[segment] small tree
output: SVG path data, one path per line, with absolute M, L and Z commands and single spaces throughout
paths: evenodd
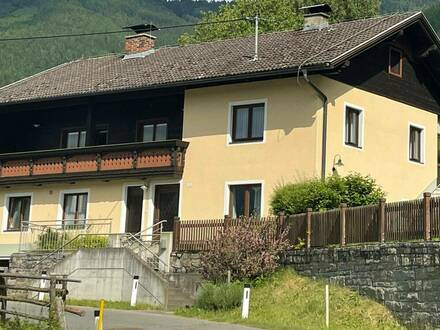
M 363 176 L 359 174 L 351 174 L 345 177 L 340 177 L 336 176 L 325 179 L 327 180 L 314 179 L 299 183 L 285 185 L 276 189 L 272 198 L 271 205 L 274 212 L 284 212 L 287 214 L 294 214 L 306 212 L 307 208 L 311 208 L 315 211 L 321 211 L 338 208 L 341 203 L 345 203 L 350 207 L 365 205 L 377 204 L 386 195 L 381 187 L 377 185 L 374 179 L 369 176 Z
M 208 251 L 202 253 L 201 258 L 202 274 L 205 279 L 215 282 L 220 282 L 226 279 L 228 270 L 231 271 L 231 276 L 233 280 L 253 279 L 271 273 L 277 269 L 280 254 L 288 248 L 287 231 L 280 229 L 276 221 L 272 220 L 262 220 L 262 221 L 243 219 L 236 225 L 227 228 L 217 237 L 210 244 Z

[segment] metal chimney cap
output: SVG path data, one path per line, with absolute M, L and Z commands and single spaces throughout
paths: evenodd
M 159 28 L 152 24 L 139 24 L 137 25 L 127 26 L 123 28 L 126 29 L 130 29 L 136 33 L 138 34 L 148 32 L 155 31 L 159 30 Z
M 331 6 L 327 4 L 317 4 L 319 5 L 305 6 L 300 8 L 306 15 L 324 13 L 322 14 L 327 14 L 332 12 Z

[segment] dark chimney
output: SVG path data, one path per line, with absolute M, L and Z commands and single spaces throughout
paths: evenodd
M 159 29 L 151 24 L 140 24 L 142 25 L 137 25 L 125 27 L 125 29 L 130 29 L 136 33 L 136 34 L 129 36 L 125 36 L 125 44 L 124 49 L 125 53 L 129 54 L 133 54 L 145 52 L 154 49 L 155 45 L 155 41 L 156 37 L 150 34 L 152 31 L 156 31 Z
M 332 11 L 331 7 L 327 4 L 320 4 L 318 5 L 308 6 L 300 8 L 304 13 L 304 25 L 303 30 L 319 30 L 325 28 L 329 26 L 329 15 Z

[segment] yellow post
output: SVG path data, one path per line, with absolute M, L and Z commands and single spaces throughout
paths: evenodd
M 97 330 L 103 330 L 103 326 L 104 308 L 104 304 L 105 304 L 104 300 L 100 300 L 99 314 L 98 325 Z

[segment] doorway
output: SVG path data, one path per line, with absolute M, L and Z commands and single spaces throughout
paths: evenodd
M 127 186 L 126 203 L 126 213 L 125 232 L 130 233 L 140 233 L 142 224 L 143 200 L 143 191 L 140 186 Z
M 158 185 L 155 187 L 154 210 L 154 223 L 164 220 L 168 220 L 163 226 L 163 230 L 168 232 L 173 231 L 174 221 L 174 217 L 178 216 L 179 212 L 179 192 L 180 184 L 171 184 L 167 185 Z

